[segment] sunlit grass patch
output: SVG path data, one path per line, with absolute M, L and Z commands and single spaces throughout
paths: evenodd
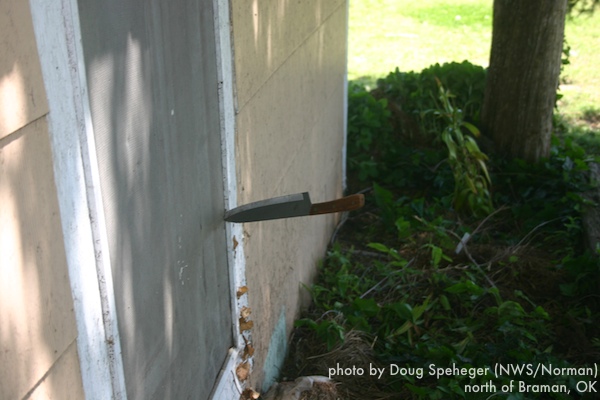
M 451 2 L 443 2 L 435 0 L 425 0 L 417 2 L 402 0 L 353 0 L 350 7 L 349 66 L 349 79 L 360 79 L 368 83 L 386 75 L 397 67 L 402 71 L 418 71 L 436 63 L 468 60 L 473 63 L 486 66 L 488 62 L 491 42 L 491 28 L 492 2 L 481 0 L 458 0 Z

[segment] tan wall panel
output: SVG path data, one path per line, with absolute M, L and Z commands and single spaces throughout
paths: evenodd
M 3 0 L 0 4 L 0 139 L 21 128 L 31 121 L 47 113 L 48 109 L 37 51 L 29 5 L 29 1 L 17 0 Z
M 0 140 L 0 236 L 0 382 L 0 399 L 20 399 L 39 382 L 68 348 L 74 344 L 77 336 L 73 311 L 73 302 L 69 283 L 51 157 L 46 118 L 40 118 L 16 132 Z M 79 367 L 70 372 L 70 381 L 79 380 Z
M 254 0 L 232 2 L 232 12 L 234 23 L 233 37 L 235 49 L 235 63 L 237 79 L 237 98 L 240 109 L 244 106 L 279 67 L 310 37 L 319 29 L 332 14 L 345 7 L 345 0 L 289 0 L 267 1 Z M 345 48 L 346 32 L 344 25 L 343 30 L 337 32 L 337 44 Z
M 341 114 L 331 115 L 325 109 L 333 106 L 343 112 L 343 79 L 345 60 L 345 36 L 335 32 L 345 27 L 345 10 L 343 6 L 328 22 L 313 34 L 305 42 L 277 71 L 238 113 L 236 142 L 241 201 L 257 200 L 266 195 L 271 196 L 286 194 L 291 190 L 300 191 L 307 190 L 306 183 L 311 182 L 320 190 L 328 177 L 323 177 L 323 171 L 331 171 L 330 156 L 341 157 L 343 134 L 343 118 Z M 292 169 L 294 162 L 299 164 Z
M 346 2 L 303 1 L 298 2 L 248 2 L 250 9 L 258 10 L 250 21 L 258 21 L 257 27 L 252 26 L 241 7 L 234 9 L 233 19 L 239 111 L 237 118 L 236 150 L 238 185 L 238 200 L 239 204 L 274 196 L 309 191 L 313 202 L 328 201 L 342 194 L 342 158 L 344 114 L 344 79 L 346 56 Z M 285 321 L 285 340 L 302 305 L 306 305 L 309 298 L 301 283 L 309 284 L 315 275 L 318 260 L 322 257 L 338 216 L 330 215 L 245 224 L 246 277 L 250 291 L 249 298 L 254 324 L 252 335 L 255 348 L 255 367 L 250 383 L 259 388 L 269 384 L 270 372 L 282 354 L 272 355 L 277 343 L 282 317 Z
M 31 392 L 31 399 L 38 399 L 67 400 L 81 400 L 85 398 L 80 376 L 77 372 L 79 369 L 79 362 L 76 343 L 74 341 L 52 367 L 47 374 Z

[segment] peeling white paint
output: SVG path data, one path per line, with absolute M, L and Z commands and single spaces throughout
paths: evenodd
M 185 265 L 180 267 L 179 270 L 179 279 L 182 286 L 186 283 L 185 282 L 183 278 L 183 274 L 185 269 L 189 267 L 188 266 L 187 264 Z
M 49 109 L 48 119 L 53 158 L 53 163 L 72 294 L 78 332 L 77 345 L 83 384 L 86 399 L 126 399 L 126 395 L 109 256 L 100 194 L 98 174 L 82 48 L 77 0 L 30 0 L 31 11 Z
M 213 0 L 214 20 L 216 35 L 216 40 L 220 117 L 224 190 L 224 211 L 237 206 L 237 184 L 235 150 L 235 79 L 233 59 L 233 48 L 231 36 L 231 25 L 229 0 Z M 230 293 L 232 300 L 232 328 L 234 340 L 234 347 L 230 351 L 211 396 L 214 400 L 239 398 L 243 385 L 238 381 L 235 371 L 235 367 L 241 360 L 241 356 L 245 343 L 239 328 L 239 317 L 241 309 L 248 305 L 247 296 L 242 296 L 238 299 L 236 295 L 237 289 L 246 285 L 245 270 L 245 258 L 243 248 L 243 238 L 242 224 L 224 223 L 226 227 L 228 258 L 228 269 L 230 276 Z M 247 339 L 251 339 L 250 334 L 246 333 Z M 249 360 L 251 366 L 253 360 Z
M 347 156 L 347 131 L 348 126 L 347 122 L 348 118 L 348 70 L 349 38 L 349 15 L 350 1 L 346 1 L 346 6 L 346 55 L 345 60 L 346 58 L 344 77 L 343 102 L 343 137 L 342 160 L 342 188 L 345 192 L 347 188 L 347 174 L 346 168 Z

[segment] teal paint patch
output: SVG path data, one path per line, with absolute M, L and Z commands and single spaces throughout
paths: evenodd
M 267 355 L 263 369 L 264 373 L 264 379 L 262 387 L 262 390 L 266 391 L 275 383 L 280 374 L 287 352 L 287 343 L 286 326 L 285 309 L 282 307 L 279 319 L 272 333 Z

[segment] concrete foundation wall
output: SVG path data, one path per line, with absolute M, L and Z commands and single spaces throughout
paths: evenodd
M 0 383 L 0 399 L 32 398 L 57 399 L 82 399 L 83 394 L 76 341 L 77 336 L 54 179 L 47 120 L 48 108 L 39 62 L 28 1 L 4 0 L 0 4 Z
M 276 196 L 309 191 L 313 202 L 332 200 L 342 195 L 344 123 L 344 98 L 346 54 L 347 4 L 342 0 L 274 1 L 255 1 L 232 2 L 233 37 L 237 94 L 236 149 L 239 204 Z M 328 215 L 244 224 L 244 249 L 246 257 L 246 274 L 253 322 L 252 338 L 255 349 L 255 367 L 250 383 L 258 389 L 267 389 L 277 377 L 286 349 L 286 341 L 301 307 L 307 304 L 309 297 L 302 284 L 309 284 L 315 275 L 318 260 L 323 257 L 327 243 L 339 216 Z

